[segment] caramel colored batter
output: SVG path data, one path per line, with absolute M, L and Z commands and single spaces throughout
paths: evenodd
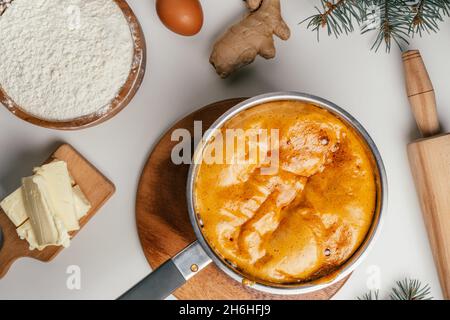
M 225 135 L 225 129 L 247 129 L 252 128 L 279 129 L 279 169 L 274 175 L 262 174 L 260 168 L 268 165 L 262 158 L 255 164 L 201 164 L 196 178 L 195 193 L 195 205 L 197 213 L 203 224 L 202 231 L 211 247 L 224 259 L 236 265 L 238 269 L 251 279 L 274 283 L 295 283 L 313 280 L 329 274 L 350 258 L 364 240 L 372 221 L 376 205 L 376 180 L 373 158 L 368 148 L 355 131 L 329 112 L 316 106 L 294 101 L 279 101 L 261 105 L 247 110 L 228 121 L 220 131 Z M 267 156 L 274 152 L 267 144 L 258 146 L 267 149 Z M 205 149 L 211 148 L 211 142 Z

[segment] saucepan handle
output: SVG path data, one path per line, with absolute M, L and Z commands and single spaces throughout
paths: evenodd
M 167 261 L 133 287 L 117 299 L 122 300 L 161 300 L 166 298 L 177 289 L 211 262 L 210 258 L 205 252 L 199 243 L 195 241 L 170 260 Z

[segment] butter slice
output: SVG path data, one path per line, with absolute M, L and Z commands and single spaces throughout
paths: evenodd
M 17 227 L 24 223 L 28 218 L 24 205 L 23 195 L 22 188 L 19 188 L 3 200 L 0 204 L 1 207 L 13 224 Z
M 72 179 L 68 171 L 66 162 L 62 161 L 55 161 L 34 169 L 35 174 L 44 178 L 47 182 L 49 197 L 51 199 L 56 214 L 63 223 L 66 229 L 70 231 L 78 230 L 80 228 L 77 217 L 72 187 Z
M 41 251 L 47 246 L 40 246 L 37 242 L 34 232 L 32 228 L 30 220 L 28 220 L 24 223 L 16 230 L 18 235 L 20 239 L 25 240 L 29 243 L 29 250 L 32 250 L 37 249 Z
M 41 175 L 37 175 L 30 177 L 22 178 L 22 184 L 25 203 L 25 208 L 30 220 L 31 226 L 35 236 L 36 242 L 39 247 L 43 246 L 54 245 L 67 247 L 70 242 L 70 238 L 64 224 L 57 215 L 51 199 L 48 183 Z
M 80 219 L 86 215 L 89 211 L 91 209 L 91 205 L 84 194 L 81 189 L 78 185 L 77 185 L 72 188 L 73 192 L 76 211 L 77 218 Z

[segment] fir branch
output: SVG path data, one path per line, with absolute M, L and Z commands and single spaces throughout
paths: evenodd
M 359 300 L 379 300 L 379 290 L 376 290 L 372 291 L 372 290 L 359 297 L 356 298 Z
M 384 41 L 386 52 L 390 51 L 392 46 L 392 42 L 395 42 L 401 49 L 410 43 L 408 41 L 409 35 L 410 15 L 403 0 L 377 0 L 372 3 L 379 8 L 379 17 L 380 21 L 377 35 L 374 43 L 372 47 L 376 52 Z M 366 28 L 362 28 L 362 34 L 372 31 L 372 29 Z
M 333 35 L 336 37 L 353 32 L 357 24 L 361 29 L 361 33 L 365 34 L 372 31 L 376 31 L 375 41 L 372 47 L 376 52 L 384 42 L 387 53 L 394 43 L 401 48 L 408 44 L 410 38 L 417 34 L 421 37 L 424 32 L 429 33 L 439 31 L 439 24 L 443 22 L 445 18 L 450 17 L 450 0 L 320 0 L 321 7 L 316 6 L 317 13 L 307 18 L 300 23 L 307 22 L 307 28 L 317 32 L 318 39 L 320 31 L 326 27 L 328 35 Z
M 422 285 L 419 280 L 413 279 L 405 279 L 402 281 L 396 281 L 396 287 L 393 288 L 389 298 L 392 300 L 431 300 L 432 298 L 430 295 L 430 287 L 427 285 Z
M 418 33 L 420 37 L 424 31 L 428 33 L 435 32 L 439 30 L 438 24 L 444 21 L 444 17 L 450 15 L 450 0 L 419 0 L 416 4 L 411 6 L 413 14 L 411 21 L 410 28 L 410 32 L 412 36 Z
M 315 8 L 318 13 L 307 18 L 300 22 L 300 24 L 308 21 L 307 28 L 317 32 L 317 37 L 319 38 L 320 29 L 326 27 L 328 35 L 333 35 L 337 37 L 343 33 L 347 34 L 354 31 L 354 21 L 359 25 L 363 11 L 363 7 L 362 5 L 364 1 L 354 0 L 321 0 L 321 9 L 316 6 Z
M 397 281 L 395 287 L 391 289 L 391 293 L 389 295 L 389 300 L 432 300 L 433 298 L 430 293 L 431 291 L 429 285 L 422 285 L 420 281 L 415 279 L 410 279 L 406 278 L 401 281 Z M 379 290 L 372 290 L 357 298 L 357 300 L 379 300 Z

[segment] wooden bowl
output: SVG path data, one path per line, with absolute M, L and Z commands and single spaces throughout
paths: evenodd
M 56 121 L 41 119 L 24 111 L 21 107 L 14 102 L 0 86 L 0 102 L 11 112 L 18 117 L 32 124 L 47 128 L 62 130 L 76 130 L 94 126 L 104 122 L 117 114 L 128 105 L 138 90 L 144 77 L 146 65 L 146 45 L 143 31 L 137 18 L 125 0 L 114 0 L 122 11 L 129 25 L 134 43 L 134 53 L 132 66 L 128 77 L 115 99 L 111 102 L 107 112 L 99 114 L 96 113 L 78 118 L 65 121 Z

